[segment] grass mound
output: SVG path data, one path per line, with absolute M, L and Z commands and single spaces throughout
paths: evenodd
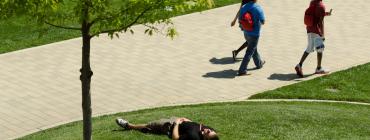
M 346 70 L 338 72 L 311 80 L 298 83 L 279 88 L 275 90 L 268 91 L 258 94 L 251 96 L 250 99 L 312 99 L 335 100 L 346 101 L 365 102 L 370 103 L 370 85 L 369 87 L 370 79 L 370 63 L 363 65 L 359 66 Z
M 227 103 L 207 104 L 191 106 L 187 106 L 169 107 L 145 110 L 98 117 L 93 119 L 93 139 L 115 140 L 119 139 L 126 140 L 164 140 L 169 139 L 165 136 L 151 135 L 133 131 L 124 131 L 115 124 L 114 119 L 117 117 L 123 117 L 134 123 L 144 123 L 153 120 L 174 116 L 191 118 L 192 120 L 212 126 L 219 132 L 221 139 L 229 140 L 244 139 L 340 139 L 370 139 L 370 106 L 362 105 L 353 105 L 337 103 L 318 103 L 296 102 L 239 102 L 235 103 Z M 52 139 L 56 140 L 61 139 L 82 139 L 82 122 L 79 121 L 43 131 L 27 136 L 20 139 Z

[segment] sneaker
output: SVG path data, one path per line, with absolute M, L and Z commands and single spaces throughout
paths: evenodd
M 261 69 L 264 65 L 266 62 L 264 59 L 261 63 L 261 66 L 260 67 L 256 67 L 257 69 Z
M 295 68 L 296 72 L 297 75 L 301 78 L 305 77 L 303 75 L 302 68 L 298 63 Z
M 233 50 L 232 53 L 233 60 L 236 61 L 236 57 L 237 55 L 236 50 Z
M 238 73 L 237 76 L 243 76 L 252 75 L 249 73 L 244 72 L 245 73 Z
M 127 129 L 128 127 L 128 121 L 121 118 L 117 118 L 116 121 L 117 125 L 121 126 L 122 128 Z
M 315 74 L 325 74 L 329 73 L 329 71 L 324 69 L 325 68 L 319 68 L 321 69 L 316 69 L 315 72 Z

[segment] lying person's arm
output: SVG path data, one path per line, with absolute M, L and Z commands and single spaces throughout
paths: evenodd
M 175 121 L 173 130 L 172 135 L 172 140 L 179 140 L 180 137 L 179 132 L 179 125 L 182 123 L 183 119 L 181 118 L 177 118 L 179 119 L 175 119 L 177 120 Z

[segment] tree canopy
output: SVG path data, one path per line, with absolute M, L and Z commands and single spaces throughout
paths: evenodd
M 118 32 L 125 32 L 129 31 L 132 33 L 134 31 L 129 28 L 135 24 L 144 24 L 147 28 L 146 33 L 151 35 L 153 32 L 158 30 L 155 25 L 161 23 L 167 25 L 167 35 L 173 37 L 176 33 L 169 18 L 180 12 L 187 10 L 213 6 L 213 0 L 26 0 L 28 1 L 20 0 L 3 0 L 0 3 L 0 8 L 1 18 L 5 18 L 16 15 L 27 15 L 32 18 L 37 20 L 41 24 L 46 24 L 57 27 L 62 28 L 76 30 L 81 30 L 82 21 L 86 21 L 90 28 L 89 34 L 91 37 L 99 35 L 101 33 L 107 33 L 112 37 L 116 34 L 118 37 Z M 84 9 L 88 9 L 87 14 L 84 14 Z

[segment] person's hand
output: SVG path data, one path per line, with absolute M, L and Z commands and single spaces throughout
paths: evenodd
M 231 23 L 231 27 L 233 27 L 235 25 L 236 21 L 237 20 L 233 20 Z
M 329 9 L 331 10 L 328 12 L 326 12 L 326 16 L 331 16 L 332 14 L 333 9 Z
M 181 124 L 183 122 L 188 122 L 192 121 L 186 118 L 178 118 L 177 120 L 176 118 L 176 122 L 175 120 L 176 124 Z
M 185 120 L 182 118 L 177 118 L 175 122 L 176 124 L 180 124 Z
M 183 122 L 191 122 L 191 120 L 186 118 L 182 118 Z

